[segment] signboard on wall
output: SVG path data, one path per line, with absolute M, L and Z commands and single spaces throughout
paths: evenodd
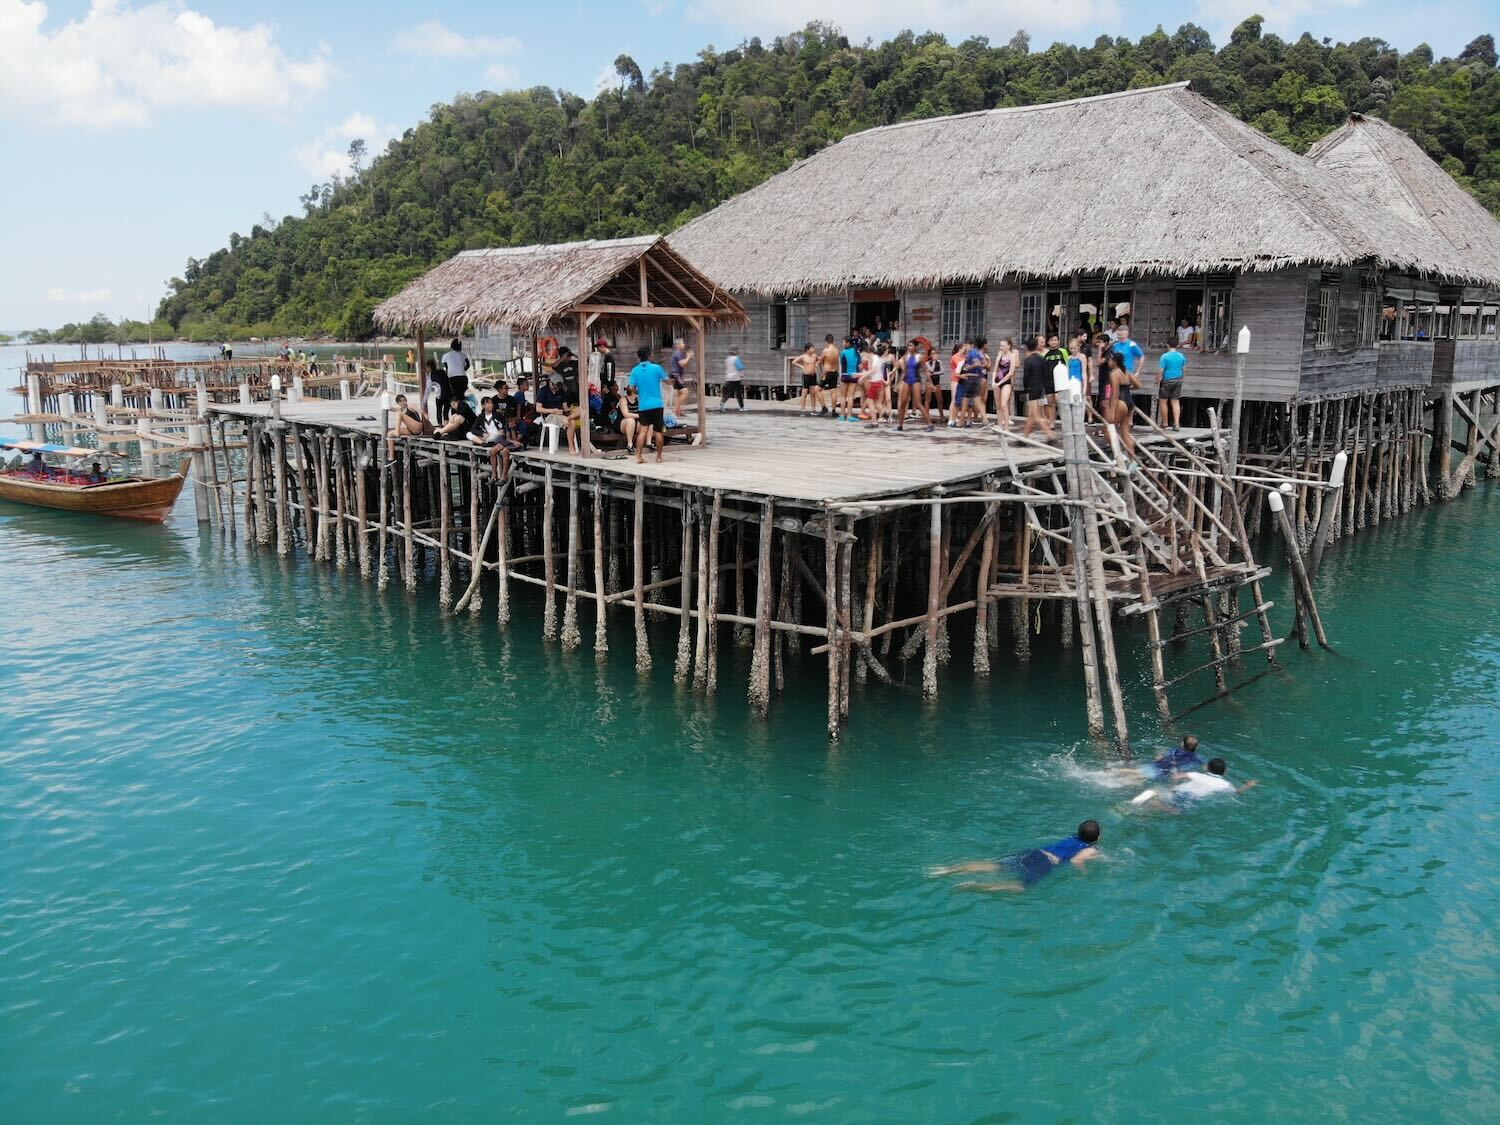
M 908 310 L 908 320 L 915 324 L 922 324 L 934 322 L 937 318 L 936 309 L 932 306 L 918 306 Z

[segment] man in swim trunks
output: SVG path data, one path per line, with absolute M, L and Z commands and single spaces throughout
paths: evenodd
M 1005 873 L 1014 876 L 1009 880 L 992 882 L 967 882 L 958 885 L 958 889 L 992 892 L 1020 892 L 1049 875 L 1065 862 L 1082 871 L 1087 862 L 1100 855 L 1097 843 L 1101 834 L 1100 825 L 1092 819 L 1080 823 L 1075 834 L 1042 848 L 1033 848 L 990 861 L 977 861 L 933 869 L 929 874 L 934 877 L 956 874 Z
M 820 359 L 812 343 L 807 343 L 802 353 L 791 360 L 792 366 L 801 374 L 801 412 L 805 417 L 813 407 L 822 406 L 820 413 L 826 413 L 826 405 L 823 392 L 819 386 L 818 376 L 820 365 Z
M 1256 786 L 1259 782 L 1251 780 L 1237 787 L 1225 777 L 1227 765 L 1223 759 L 1216 757 L 1208 762 L 1206 772 L 1181 775 L 1176 785 L 1164 795 L 1150 788 L 1132 799 L 1132 804 L 1146 806 L 1152 810 L 1178 814 L 1207 798 L 1244 792 Z
M 832 333 L 825 336 L 825 346 L 820 354 L 822 399 L 823 405 L 819 415 L 828 414 L 833 406 L 834 394 L 839 386 L 840 350 Z

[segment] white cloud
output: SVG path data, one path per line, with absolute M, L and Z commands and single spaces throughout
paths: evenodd
M 660 17 L 672 9 L 675 5 L 675 0 L 642 0 L 642 5 L 650 16 L 654 18 Z
M 916 6 L 908 0 L 763 0 L 750 5 L 739 0 L 686 0 L 686 17 L 697 22 L 723 24 L 746 34 L 775 35 L 798 30 L 814 19 L 833 24 L 854 40 L 883 37 L 907 27 L 917 31 L 936 30 L 960 39 L 976 34 L 1005 39 L 1021 28 L 1033 33 L 1041 32 L 1114 29 L 1120 21 L 1120 6 L 1117 0 L 954 0 L 931 0 Z
M 452 30 L 438 20 L 429 20 L 400 34 L 391 43 L 391 50 L 448 58 L 508 55 L 519 53 L 522 47 L 521 41 L 513 37 L 478 36 L 464 35 Z
M 483 73 L 483 80 L 487 87 L 498 90 L 502 90 L 516 87 L 520 78 L 520 72 L 515 66 L 505 63 L 496 62 L 486 67 Z
M 135 6 L 121 0 L 94 0 L 84 16 L 48 30 L 46 3 L 0 0 L 0 43 L 4 43 L 4 64 L 0 68 L 0 114 L 29 122 L 55 122 L 100 127 L 147 125 L 154 111 L 179 106 L 213 106 L 275 111 L 327 86 L 333 68 L 324 50 L 299 59 L 290 57 L 277 45 L 270 26 L 230 27 L 172 0 Z
M 370 114 L 354 113 L 338 124 L 326 129 L 311 140 L 295 149 L 294 155 L 301 167 L 320 180 L 344 175 L 352 170 L 348 152 L 349 144 L 356 138 L 365 140 L 367 148 L 366 165 L 383 152 L 390 140 L 401 132 L 394 126 L 378 124 Z
M 62 287 L 48 288 L 45 298 L 46 302 L 52 304 L 81 305 L 90 305 L 108 302 L 113 299 L 112 290 L 107 288 L 94 290 L 69 290 Z
M 621 81 L 612 62 L 603 67 L 595 79 L 593 86 L 595 94 L 617 88 Z

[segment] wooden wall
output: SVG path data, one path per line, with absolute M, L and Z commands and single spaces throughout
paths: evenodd
M 1500 342 L 1492 340 L 1468 339 L 1451 340 L 1454 350 L 1451 385 L 1456 389 L 1467 390 L 1500 385 Z

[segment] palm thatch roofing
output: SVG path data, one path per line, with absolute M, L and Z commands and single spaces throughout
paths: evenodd
M 644 267 L 651 306 L 679 309 L 718 320 L 747 323 L 745 309 L 716 283 L 686 261 L 660 235 L 507 248 L 466 250 L 437 266 L 374 308 L 374 324 L 391 332 L 423 327 L 458 334 L 468 326 L 507 327 L 522 333 L 538 332 L 580 305 L 635 307 L 641 305 L 641 272 Z M 629 315 L 610 315 L 605 319 L 630 320 Z M 642 312 L 639 321 L 655 318 Z
M 1500 279 L 1500 222 L 1431 158 L 1403 130 L 1379 120 L 1354 113 L 1346 124 L 1314 145 L 1307 155 L 1318 165 L 1340 177 L 1349 189 L 1378 203 L 1386 211 L 1396 213 L 1423 229 L 1440 251 L 1460 255 L 1475 274 L 1492 283 Z
M 1346 189 L 1340 177 L 1283 147 L 1190 90 L 1184 83 L 1075 100 L 901 123 L 851 135 L 689 223 L 672 236 L 673 245 L 693 263 L 734 292 L 797 293 L 863 286 L 912 288 L 1019 277 L 1053 278 L 1079 273 L 1179 275 L 1224 270 L 1268 270 L 1300 264 L 1346 265 L 1364 261 L 1420 272 L 1477 276 L 1481 268 L 1432 240 L 1416 223 Z

